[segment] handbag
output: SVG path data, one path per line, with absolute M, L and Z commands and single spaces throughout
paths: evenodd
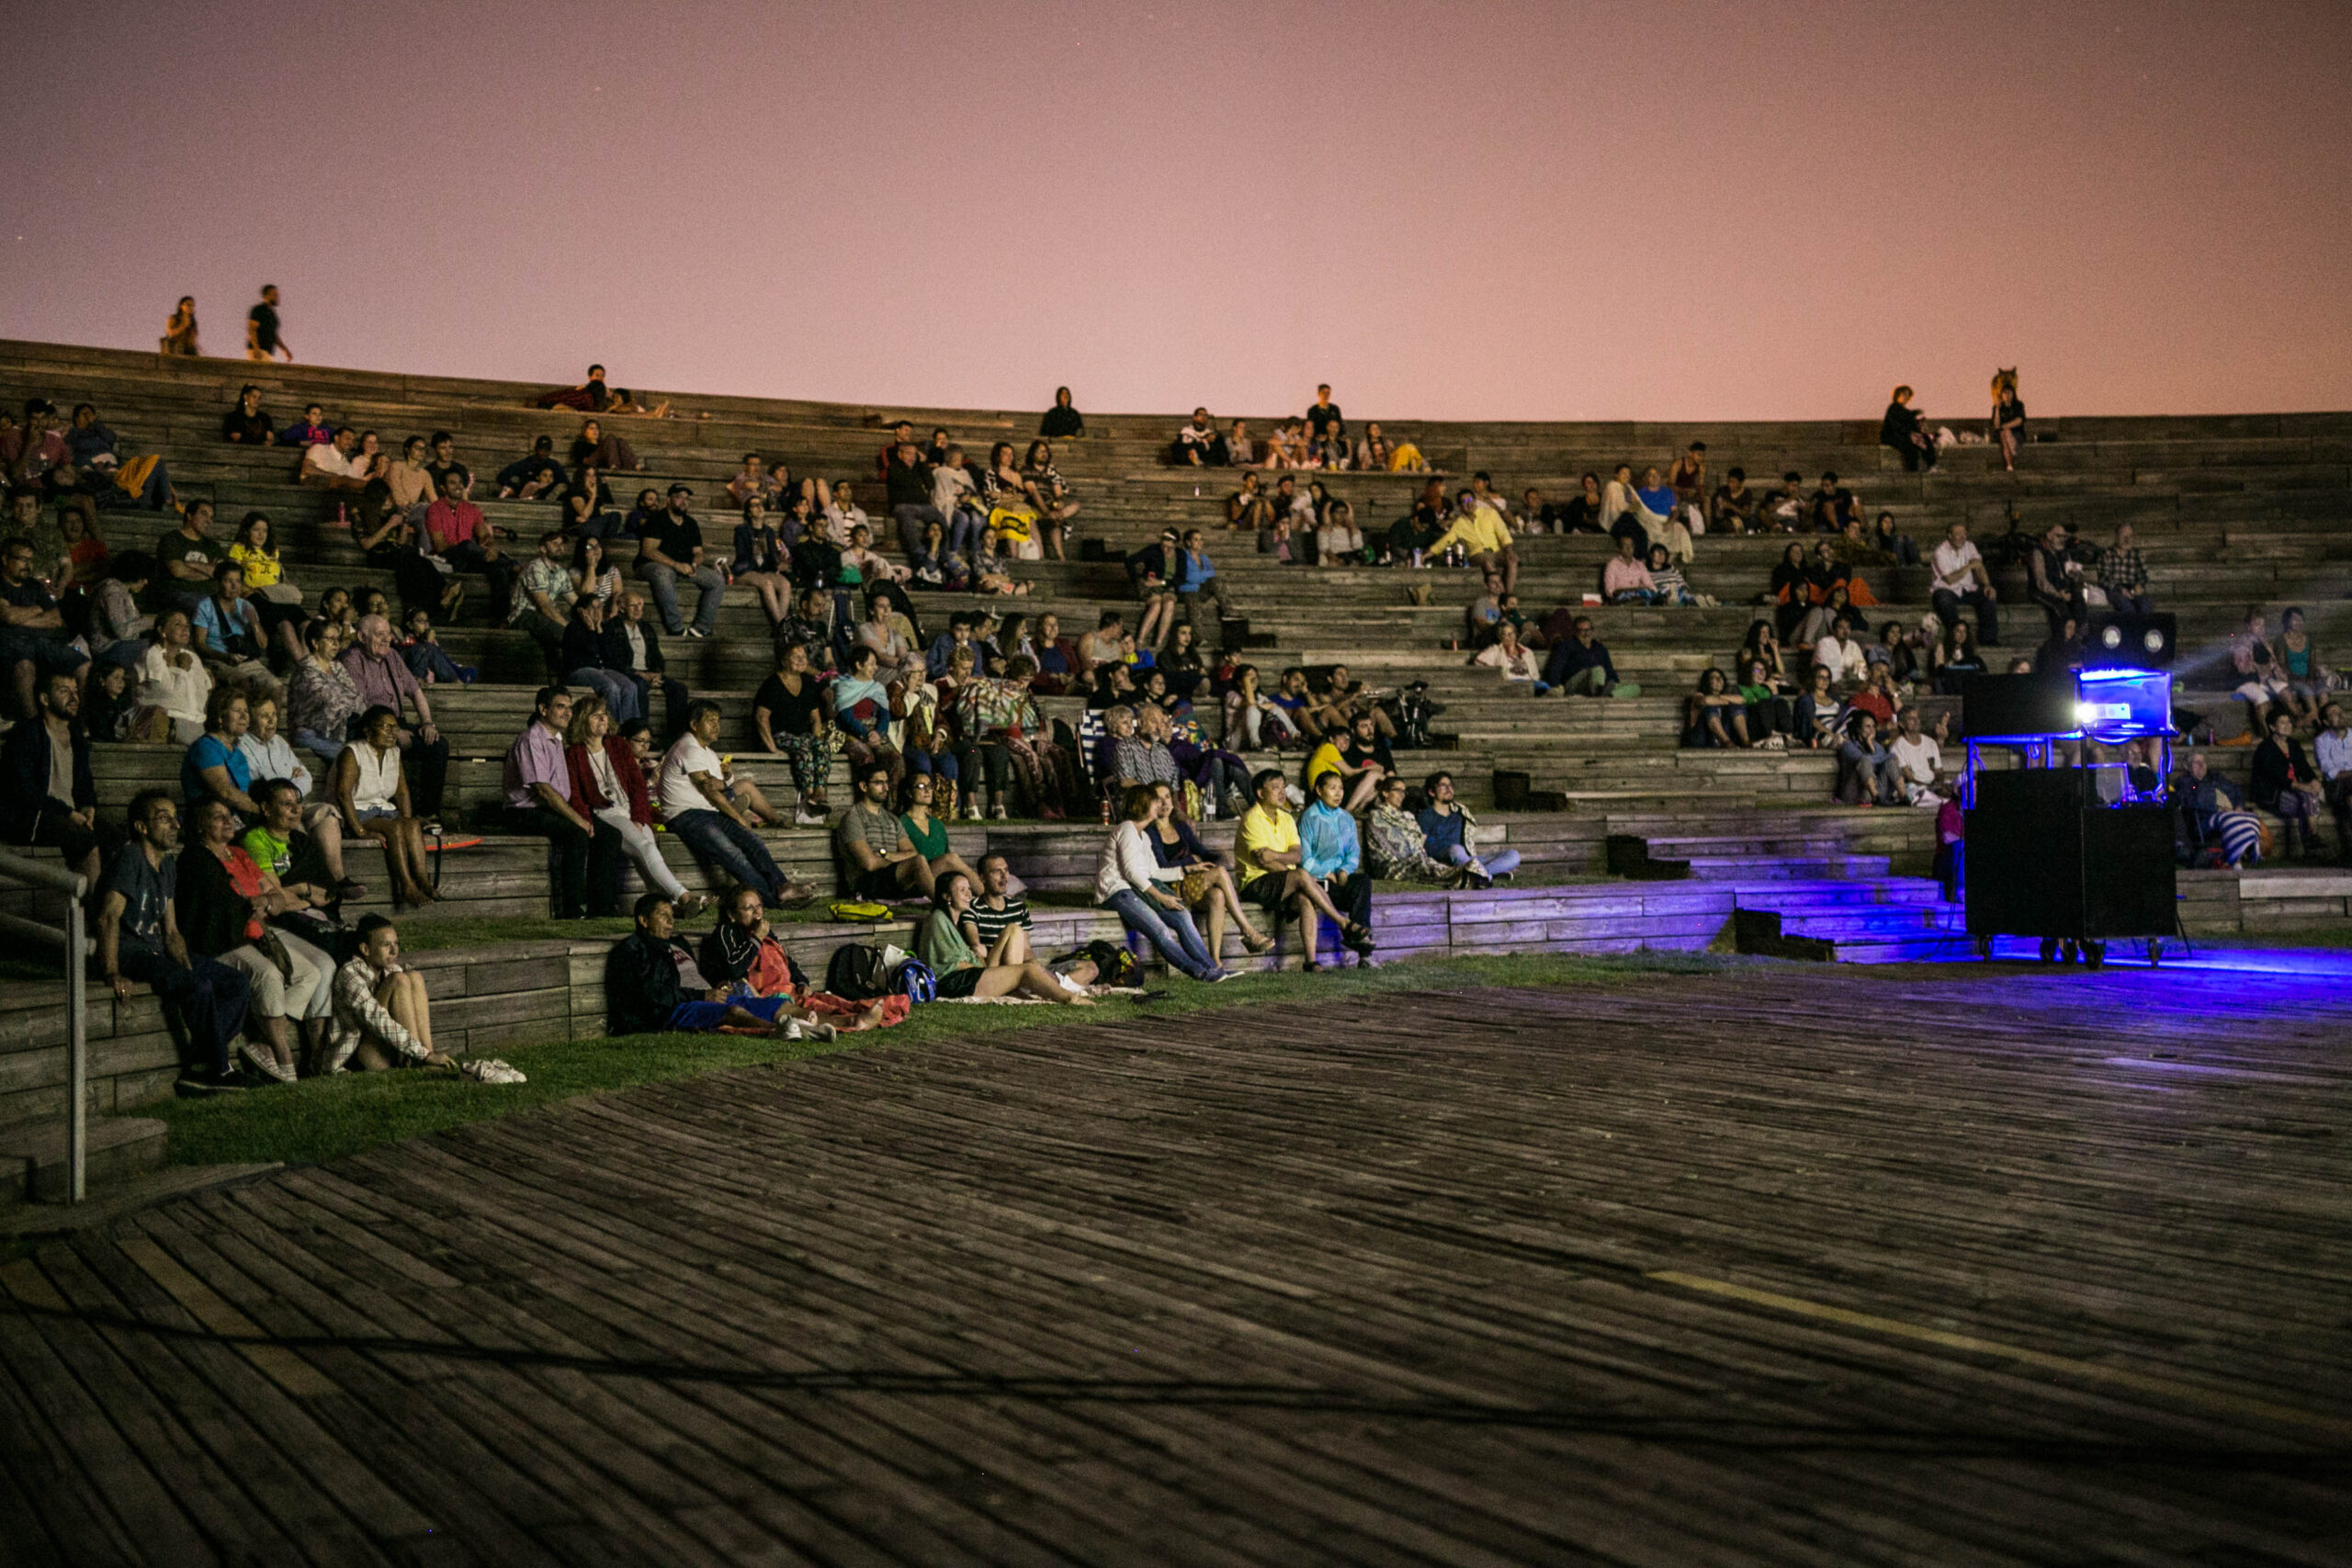
M 248 591 L 254 596 L 274 604 L 300 606 L 303 601 L 302 591 L 291 584 L 283 581 Z

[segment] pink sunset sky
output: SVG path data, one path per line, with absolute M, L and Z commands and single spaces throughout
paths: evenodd
M 1087 411 L 1295 410 L 1321 379 L 1358 415 L 1483 418 L 1874 417 L 1896 379 L 1915 383 L 1930 419 L 1980 417 L 1992 368 L 2015 364 L 2037 413 L 2352 408 L 2352 7 L 2338 4 L 756 4 L 128 5 L 46 7 L 0 108 L 12 168 L 1 201 L 0 335 L 151 347 L 175 297 L 196 294 L 208 353 L 234 354 L 258 284 L 279 283 L 289 344 L 306 362 L 570 383 L 593 357 L 628 386 L 949 406 L 1040 407 L 1066 381 Z

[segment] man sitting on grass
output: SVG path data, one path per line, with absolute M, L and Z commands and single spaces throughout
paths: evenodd
M 616 1035 L 671 1031 L 700 1032 L 726 1032 L 765 1037 L 786 1033 L 831 1039 L 834 1027 L 815 1020 L 786 996 L 758 997 L 741 986 L 713 987 L 705 976 L 692 950 L 677 936 L 673 905 L 663 894 L 647 893 L 634 906 L 635 931 L 616 943 L 605 964 L 609 1032 Z
M 763 902 L 756 889 L 738 886 L 726 895 L 720 919 L 698 946 L 698 964 L 705 978 L 716 986 L 762 998 L 775 997 L 798 1003 L 787 1015 L 813 1021 L 830 1021 L 842 1032 L 858 1032 L 903 1021 L 907 1010 L 904 998 L 877 998 L 863 1006 L 824 993 L 812 991 L 766 917 Z

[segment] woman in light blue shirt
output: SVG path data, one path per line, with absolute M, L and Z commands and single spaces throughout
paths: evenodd
M 1312 783 L 1317 798 L 1297 818 L 1302 871 L 1323 886 L 1335 907 L 1347 918 L 1340 932 L 1342 944 L 1359 953 L 1359 966 L 1369 966 L 1375 945 L 1371 930 L 1371 878 L 1363 868 L 1361 840 L 1355 820 L 1342 807 L 1347 783 L 1338 772 L 1325 770 Z M 1315 966 L 1316 932 L 1307 931 L 1306 965 Z

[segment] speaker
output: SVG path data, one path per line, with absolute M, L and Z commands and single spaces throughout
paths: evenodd
M 2086 668 L 2134 668 L 2154 670 L 2169 668 L 2176 660 L 2177 616 L 2168 611 L 2141 615 L 2100 611 L 2094 614 L 2083 640 L 2083 660 Z
M 2076 728 L 2075 679 L 2071 670 L 2048 674 L 1972 674 L 1962 678 L 1961 732 L 1962 739 L 2052 736 L 2072 733 Z
M 1966 926 L 1971 934 L 2091 939 L 2172 934 L 2176 930 L 2177 885 L 2170 815 L 2161 807 L 2107 807 L 2098 801 L 2091 770 L 2019 769 L 1978 773 L 1975 807 L 1965 815 Z

